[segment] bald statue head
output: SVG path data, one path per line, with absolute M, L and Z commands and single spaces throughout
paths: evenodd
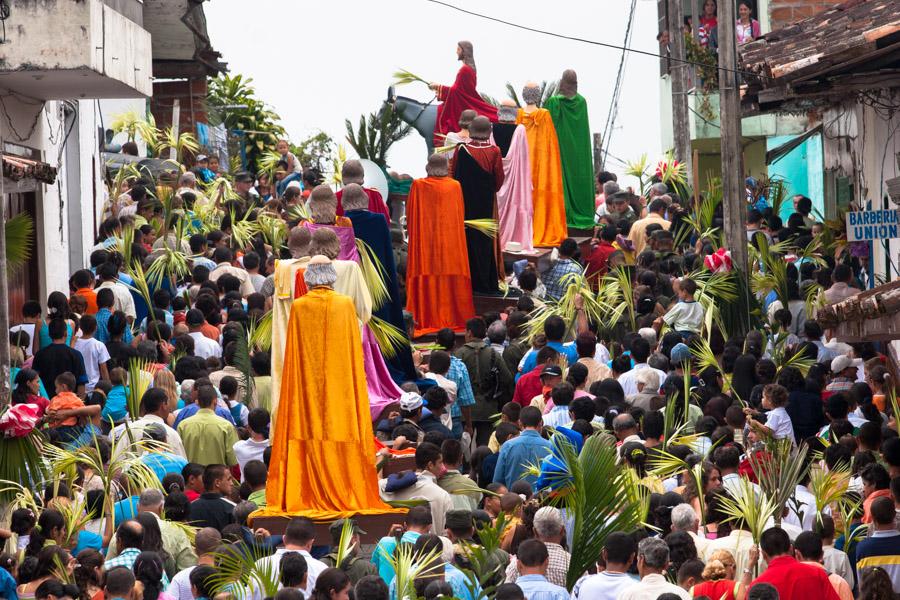
M 484 116 L 478 116 L 473 121 L 469 129 L 470 138 L 474 140 L 485 141 L 490 139 L 492 128 L 490 120 Z
M 540 86 L 534 82 L 527 82 L 522 90 L 522 98 L 525 103 L 529 105 L 536 105 L 540 104 L 542 97 L 542 91 Z
M 337 199 L 334 193 L 328 185 L 319 185 L 314 188 L 311 193 L 309 199 L 309 207 L 312 221 L 317 224 L 333 225 L 336 219 Z
M 436 153 L 429 156 L 426 168 L 426 174 L 430 177 L 446 177 L 449 172 L 449 162 L 448 157 L 442 154 Z
M 459 117 L 458 124 L 461 130 L 467 130 L 471 126 L 472 122 L 478 115 L 477 111 L 470 109 L 466 109 L 461 112 Z
M 340 250 L 340 242 L 338 236 L 332 229 L 325 228 L 314 230 L 308 249 L 308 254 L 312 256 L 321 255 L 333 260 L 338 257 Z
M 352 183 L 344 186 L 341 200 L 344 211 L 361 210 L 366 210 L 368 207 L 368 196 L 360 184 Z
M 498 121 L 502 123 L 516 123 L 518 112 L 518 107 L 512 99 L 507 98 L 501 101 L 501 104 L 498 110 Z
M 568 98 L 573 98 L 578 92 L 578 86 L 577 75 L 575 71 L 571 69 L 568 69 L 563 72 L 559 85 L 559 93 Z
M 308 256 L 308 248 L 310 244 L 312 236 L 311 231 L 305 227 L 299 226 L 295 226 L 290 232 L 288 242 L 288 248 L 292 258 L 296 259 Z
M 361 185 L 364 183 L 365 172 L 361 162 L 355 159 L 344 161 L 341 171 L 342 183 L 346 185 L 351 183 L 355 183 Z

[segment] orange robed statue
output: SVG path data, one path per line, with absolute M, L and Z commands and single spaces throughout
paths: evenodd
M 358 515 L 402 512 L 387 505 L 380 499 L 360 330 L 353 300 L 332 290 L 337 275 L 331 261 L 322 255 L 309 260 L 304 276 L 309 292 L 293 302 L 287 331 L 280 400 L 274 433 L 266 494 L 267 506 L 253 516 L 303 516 L 316 520 L 330 520 Z
M 522 89 L 522 96 L 527 105 L 518 112 L 517 123 L 525 126 L 532 170 L 533 190 L 533 244 L 537 247 L 557 247 L 568 235 L 566 217 L 561 159 L 557 135 L 551 114 L 548 110 L 537 106 L 541 99 L 541 88 L 533 83 L 529 83 Z
M 407 224 L 409 235 L 406 282 L 407 292 L 407 310 L 412 313 L 417 324 L 415 335 L 423 335 L 443 328 L 464 329 L 466 321 L 475 315 L 465 233 L 463 196 L 460 184 L 449 176 L 449 164 L 446 155 L 434 154 L 429 157 L 426 169 L 427 177 L 413 181 L 407 202 Z

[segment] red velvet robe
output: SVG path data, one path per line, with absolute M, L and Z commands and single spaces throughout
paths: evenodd
M 437 93 L 437 99 L 443 102 L 438 107 L 437 121 L 435 127 L 435 139 L 434 143 L 437 148 L 445 144 L 443 136 L 450 132 L 459 130 L 459 117 L 463 110 L 470 109 L 474 110 L 480 115 L 488 117 L 492 122 L 497 122 L 498 113 L 496 107 L 484 101 L 477 91 L 477 76 L 475 70 L 468 65 L 463 64 L 458 73 L 454 83 L 451 87 L 441 86 Z
M 390 225 L 391 220 L 388 208 L 379 191 L 375 189 L 363 187 L 369 199 L 368 211 L 375 213 L 383 214 Z M 344 210 L 342 204 L 342 194 L 343 190 L 338 190 L 335 194 L 337 198 L 337 208 L 336 213 L 339 217 L 344 215 Z

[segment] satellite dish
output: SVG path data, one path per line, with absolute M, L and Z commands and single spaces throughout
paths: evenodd
M 378 190 L 386 204 L 389 190 L 387 177 L 382 169 L 377 164 L 370 160 L 366 159 L 359 159 L 364 171 L 364 186 Z

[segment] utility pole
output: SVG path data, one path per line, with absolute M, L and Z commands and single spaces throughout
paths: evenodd
M 10 357 L 9 334 L 9 298 L 8 289 L 5 228 L 6 218 L 6 208 L 7 202 L 4 191 L 4 178 L 2 166 L 2 157 L 0 157 L 0 334 L 0 385 L 0 408 L 9 404 L 11 394 L 10 383 Z M 2 137 L 0 139 L 0 150 L 3 146 Z
M 593 141 L 593 154 L 594 172 L 596 176 L 603 170 L 602 137 L 602 133 L 593 133 L 592 137 Z
M 667 0 L 668 6 L 668 25 L 671 57 L 670 68 L 674 148 L 675 158 L 686 167 L 686 181 L 692 180 L 690 124 L 688 110 L 688 95 L 690 75 L 689 71 L 690 67 L 685 61 L 686 57 L 683 27 L 683 10 L 681 0 Z
M 726 247 L 730 250 L 734 268 L 738 271 L 738 277 L 748 277 L 748 255 L 746 231 L 746 217 L 747 211 L 743 181 L 743 173 L 741 135 L 741 119 L 739 89 L 739 76 L 737 72 L 735 22 L 735 7 L 733 2 L 720 2 L 718 8 L 720 123 L 721 131 L 721 159 L 724 227 Z

